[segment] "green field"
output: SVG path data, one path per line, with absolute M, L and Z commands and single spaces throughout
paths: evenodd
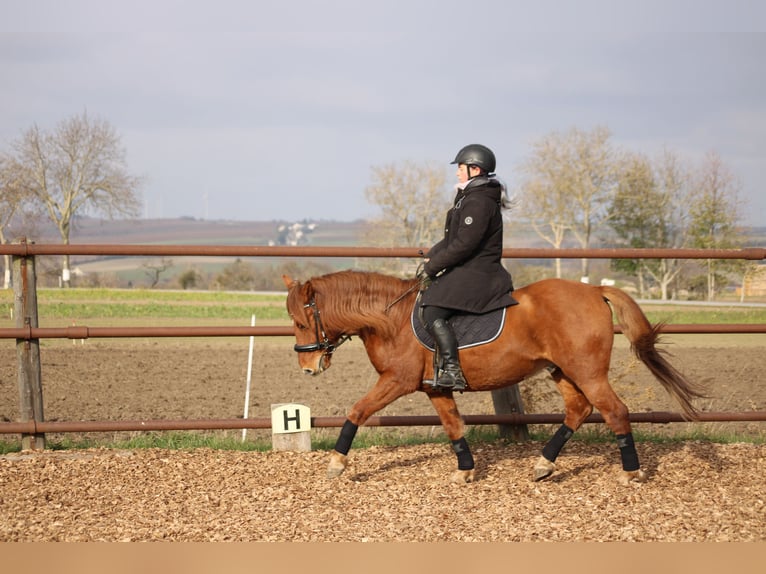
M 192 325 L 196 319 L 206 323 L 212 320 L 241 323 L 249 320 L 254 313 L 259 321 L 264 320 L 272 323 L 289 322 L 285 307 L 285 293 L 260 293 L 132 289 L 74 289 L 38 289 L 38 314 L 41 321 L 59 322 L 69 320 L 83 321 L 115 319 L 123 321 L 133 319 L 172 319 L 174 323 L 187 321 Z M 766 307 L 750 307 L 722 304 L 713 306 L 707 305 L 675 305 L 671 303 L 643 305 L 645 313 L 651 322 L 663 321 L 670 324 L 728 324 L 733 323 L 756 324 L 766 324 Z M 0 324 L 7 327 L 12 326 L 13 291 L 3 289 L 0 293 L 0 304 L 5 309 Z
M 38 289 L 38 314 L 41 321 L 45 320 L 138 319 L 144 318 L 186 320 L 190 321 L 215 319 L 226 320 L 249 320 L 253 313 L 260 319 L 289 322 L 285 307 L 285 294 L 243 293 L 208 291 L 181 291 L 134 289 Z M 10 290 L 0 291 L 0 304 L 9 309 L 13 306 L 13 295 Z M 4 319 L 9 320 L 9 312 L 4 314 Z

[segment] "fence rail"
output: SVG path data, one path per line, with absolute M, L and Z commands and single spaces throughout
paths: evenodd
M 39 340 L 47 338 L 85 339 L 90 338 L 153 337 L 284 336 L 293 335 L 292 327 L 90 327 L 82 325 L 60 328 L 42 328 L 38 326 L 36 283 L 34 272 L 36 256 L 51 255 L 295 257 L 404 258 L 421 258 L 424 250 L 417 248 L 248 246 L 154 245 L 37 244 L 23 239 L 15 243 L 0 245 L 0 255 L 12 255 L 14 260 L 14 284 L 16 328 L 0 328 L 0 339 L 16 339 L 20 398 L 20 421 L 0 423 L 0 434 L 22 434 L 22 448 L 45 448 L 45 432 L 78 432 L 271 428 L 271 418 L 233 419 L 127 421 L 65 421 L 45 422 L 42 413 L 42 381 L 40 373 Z M 756 261 L 766 260 L 766 248 L 750 248 L 729 250 L 673 249 L 553 249 L 519 248 L 503 250 L 503 257 L 509 259 L 581 258 L 594 259 L 738 259 Z M 564 422 L 564 414 L 525 414 L 520 412 L 489 415 L 466 415 L 463 420 L 470 425 L 496 424 L 520 425 Z M 662 326 L 661 332 L 668 333 L 766 333 L 766 324 L 677 324 Z M 437 416 L 380 416 L 369 419 L 366 426 L 431 426 L 441 424 Z M 766 410 L 741 413 L 701 413 L 700 421 L 766 421 Z M 679 412 L 631 413 L 631 421 L 657 423 L 681 422 L 686 420 Z M 314 427 L 342 427 L 345 417 L 312 417 Z M 603 422 L 603 418 L 596 413 L 585 422 Z M 615 333 L 621 333 L 619 326 L 615 326 Z
M 17 243 L 0 245 L 0 255 L 5 254 L 26 257 L 38 255 L 91 255 L 134 256 L 218 256 L 263 257 L 406 258 L 421 258 L 426 248 L 408 247 L 331 247 L 309 246 L 237 246 L 116 244 L 37 244 L 21 240 Z M 724 259 L 736 259 L 756 261 L 766 260 L 766 248 L 718 249 L 623 248 L 580 249 L 576 248 L 557 249 L 549 248 L 505 248 L 503 252 L 503 258 L 512 259 Z
M 34 340 L 39 339 L 66 339 L 79 340 L 93 338 L 155 338 L 178 337 L 222 337 L 253 336 L 292 336 L 294 331 L 291 327 L 273 326 L 247 327 L 91 327 L 84 325 L 66 327 L 46 328 L 36 327 L 0 328 L 0 339 Z M 766 324 L 732 324 L 674 324 L 661 326 L 659 332 L 669 334 L 721 334 L 748 333 L 753 334 L 766 333 Z M 615 334 L 622 334 L 620 326 L 614 325 Z

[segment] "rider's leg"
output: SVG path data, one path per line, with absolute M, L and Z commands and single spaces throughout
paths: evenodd
M 442 368 L 436 377 L 434 387 L 459 391 L 466 389 L 466 381 L 460 365 L 458 351 L 458 342 L 448 318 L 453 314 L 452 310 L 427 305 L 423 310 L 423 316 L 425 327 L 434 339 L 442 360 Z

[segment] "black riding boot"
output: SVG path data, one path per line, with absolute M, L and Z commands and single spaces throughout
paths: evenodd
M 434 387 L 448 390 L 461 391 L 466 388 L 466 382 L 459 362 L 458 353 L 458 343 L 453 330 L 449 322 L 443 319 L 435 319 L 432 323 L 432 328 L 431 333 L 435 340 L 437 348 L 442 360 L 442 369 L 435 378 Z

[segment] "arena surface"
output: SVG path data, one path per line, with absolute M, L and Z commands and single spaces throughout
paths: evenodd
M 351 451 L 351 466 L 340 479 L 325 478 L 327 451 L 305 453 L 143 449 L 127 451 L 100 448 L 0 456 L 0 541 L 424 541 L 762 541 L 766 539 L 766 446 L 740 443 L 723 445 L 700 441 L 637 444 L 647 483 L 618 485 L 619 455 L 616 445 L 570 441 L 558 461 L 558 470 L 548 481 L 531 482 L 532 468 L 543 443 L 474 445 L 478 481 L 459 487 L 448 482 L 456 462 L 445 438 L 438 444 L 357 449 Z M 46 420 L 104 420 L 233 418 L 243 415 L 248 345 L 244 338 L 208 340 L 132 340 L 46 341 L 41 349 Z M 313 379 L 300 374 L 290 341 L 283 339 L 256 340 L 249 417 L 269 416 L 271 403 L 296 402 L 310 406 L 313 416 L 342 416 L 376 379 L 357 340 L 338 350 L 331 370 Z M 742 411 L 766 409 L 762 336 L 698 336 L 671 344 L 672 362 L 690 377 L 709 384 L 711 397 L 698 404 L 705 411 Z M 613 360 L 613 384 L 633 412 L 678 410 L 656 381 L 617 343 Z M 17 421 L 18 409 L 14 344 L 9 340 L 0 349 L 0 420 Z M 636 429 L 670 434 L 699 428 L 763 436 L 766 422 L 637 425 Z M 523 387 L 528 412 L 559 412 L 562 404 L 551 383 L 541 377 Z M 426 397 L 418 394 L 400 399 L 380 415 L 433 414 Z M 466 393 L 457 398 L 462 414 L 493 413 L 491 395 Z M 443 438 L 440 428 L 368 430 L 402 434 L 420 432 Z M 126 433 L 110 433 L 100 439 L 124 438 Z M 314 429 L 334 437 L 337 429 Z

